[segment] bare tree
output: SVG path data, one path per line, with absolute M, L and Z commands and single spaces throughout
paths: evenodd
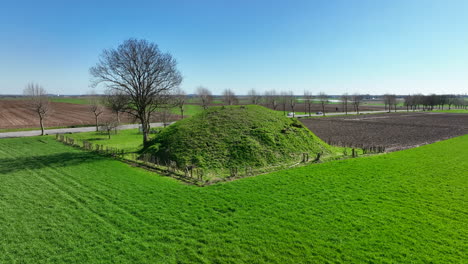
M 277 108 L 279 104 L 278 96 L 275 90 L 273 90 L 265 92 L 265 96 L 266 104 L 272 108 L 273 110 L 277 110 Z
M 448 95 L 447 98 L 448 109 L 450 110 L 452 105 L 456 102 L 456 96 L 452 94 L 450 95 Z
M 121 124 L 120 115 L 122 113 L 124 113 L 129 100 L 129 97 L 121 91 L 119 90 L 107 90 L 104 97 L 102 101 L 104 105 L 110 109 L 116 116 L 116 120 L 117 126 Z
M 102 104 L 101 103 L 102 100 L 99 99 L 98 95 L 93 92 L 92 91 L 89 95 L 89 110 L 93 113 L 95 118 L 95 122 L 96 132 L 99 131 L 99 116 L 104 112 L 104 108 Z
M 349 95 L 346 93 L 341 96 L 341 100 L 343 105 L 343 108 L 345 111 L 346 116 L 348 113 L 348 109 Z
M 129 102 L 126 107 L 126 111 L 140 120 L 142 126 L 143 138 L 143 145 L 146 146 L 149 140 L 150 124 L 150 118 L 155 111 L 168 100 L 171 91 L 175 88 L 179 86 L 182 81 L 182 77 L 176 66 L 176 60 L 168 53 L 162 53 L 155 43 L 150 43 L 145 40 L 128 39 L 116 49 L 104 50 L 97 65 L 91 68 L 90 72 L 94 80 L 93 85 L 95 86 L 104 82 L 109 89 L 121 91 L 130 98 Z
M 223 97 L 223 102 L 228 105 L 232 105 L 237 103 L 238 101 L 238 100 L 234 93 L 231 89 L 228 89 L 224 90 L 222 95 Z
M 184 117 L 184 107 L 186 100 L 186 94 L 183 90 L 179 89 L 178 88 L 175 92 L 174 104 L 180 109 L 181 115 L 182 120 Z
M 119 124 L 119 122 L 115 119 L 106 119 L 101 125 L 101 129 L 99 130 L 107 132 L 108 138 L 109 139 L 111 139 L 111 135 L 113 130 L 115 133 Z
M 394 109 L 396 113 L 396 108 L 397 104 L 396 95 L 392 94 L 386 94 L 383 96 L 385 107 L 385 109 L 388 110 L 389 114 L 391 112 L 392 104 L 394 107 Z
M 169 105 L 165 105 L 167 106 L 161 107 L 158 109 L 160 120 L 163 124 L 164 128 L 165 127 L 168 125 L 169 125 L 171 118 L 172 120 L 172 115 L 171 108 L 173 108 Z
M 352 101 L 354 108 L 357 113 L 358 115 L 359 113 L 359 107 L 362 101 L 363 97 L 363 96 L 356 93 L 357 94 L 352 95 Z
M 250 89 L 252 90 L 249 90 L 248 95 L 252 104 L 256 105 L 260 103 L 261 95 L 257 93 L 254 89 Z
M 279 97 L 279 101 L 280 103 L 283 107 L 283 112 L 285 116 L 286 114 L 286 106 L 288 105 L 289 101 L 289 94 L 286 92 L 281 92 L 280 96 Z
M 319 101 L 321 105 L 322 109 L 323 116 L 327 115 L 325 113 L 325 106 L 328 102 L 328 98 L 327 94 L 323 93 L 325 92 L 320 92 L 318 96 Z
M 48 96 L 46 90 L 38 84 L 31 83 L 26 86 L 23 92 L 25 96 L 29 97 L 29 105 L 33 111 L 37 114 L 39 118 L 41 131 L 41 135 L 44 135 L 44 120 L 47 116 L 50 110 L 50 105 Z
M 203 108 L 206 110 L 213 100 L 213 97 L 211 91 L 206 88 L 202 86 L 199 86 L 197 89 L 197 94 L 201 101 Z
M 309 116 L 311 116 L 311 107 L 313 102 L 312 99 L 313 97 L 311 92 L 309 91 L 304 91 L 304 102 L 307 106 Z
M 293 115 L 294 118 L 295 116 L 295 110 L 296 102 L 296 98 L 293 93 L 294 92 L 289 92 L 288 94 L 288 98 L 289 104 L 291 108 Z

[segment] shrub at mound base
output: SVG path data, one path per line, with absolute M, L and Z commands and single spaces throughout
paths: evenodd
M 279 113 L 260 106 L 234 106 L 230 107 L 214 107 L 192 117 L 177 122 L 161 131 L 155 138 L 145 152 L 154 154 L 162 161 L 175 161 L 179 167 L 194 165 L 198 167 L 210 169 L 242 167 L 260 167 L 297 162 L 301 160 L 303 153 L 308 153 L 312 158 L 319 152 L 326 154 L 330 152 L 330 147 L 322 141 L 296 119 L 286 117 Z

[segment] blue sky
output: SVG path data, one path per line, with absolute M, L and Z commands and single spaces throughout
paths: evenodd
M 117 47 L 124 39 L 141 38 L 157 43 L 162 51 L 171 53 L 178 60 L 178 66 L 184 77 L 182 88 L 189 93 L 202 84 L 217 94 L 228 88 L 242 95 L 252 88 L 261 92 L 272 89 L 300 94 L 307 90 L 315 94 L 322 91 L 329 94 L 356 93 L 380 94 L 389 92 L 398 94 L 421 93 L 468 93 L 468 1 L 395 0 L 389 1 L 332 0 L 316 1 L 220 1 L 181 1 L 0 1 L 0 94 L 20 94 L 27 83 L 33 81 L 39 83 L 52 93 L 63 94 L 85 94 L 91 90 L 89 68 L 95 65 L 102 50 Z

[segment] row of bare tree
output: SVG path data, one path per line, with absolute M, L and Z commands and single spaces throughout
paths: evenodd
M 274 90 L 267 91 L 262 95 L 253 89 L 248 91 L 248 97 L 249 103 L 257 105 L 260 104 L 266 105 L 274 110 L 281 110 L 286 114 L 287 108 L 291 109 L 294 117 L 296 105 L 298 104 L 298 97 L 291 92 L 277 92 Z M 323 92 L 321 92 L 315 96 L 309 91 L 305 91 L 302 99 L 304 104 L 306 104 L 306 108 L 309 115 L 312 115 L 312 105 L 315 103 L 319 103 L 323 114 L 326 115 L 325 107 L 329 102 L 329 96 Z M 345 94 L 339 98 L 347 115 L 349 109 L 359 113 L 359 108 L 364 96 L 357 94 L 351 95 Z M 205 110 L 213 101 L 214 97 L 210 90 L 201 86 L 197 88 L 197 97 Z M 237 104 L 240 101 L 233 91 L 229 89 L 223 91 L 221 98 L 224 104 L 229 105 Z

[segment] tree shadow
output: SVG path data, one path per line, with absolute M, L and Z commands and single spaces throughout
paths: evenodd
M 24 170 L 29 170 L 40 169 L 48 167 L 65 167 L 78 165 L 84 163 L 96 162 L 107 158 L 105 157 L 86 152 L 67 152 L 63 153 L 49 155 L 37 156 L 22 157 L 8 158 L 0 158 L 0 174 L 7 174 L 16 172 Z

